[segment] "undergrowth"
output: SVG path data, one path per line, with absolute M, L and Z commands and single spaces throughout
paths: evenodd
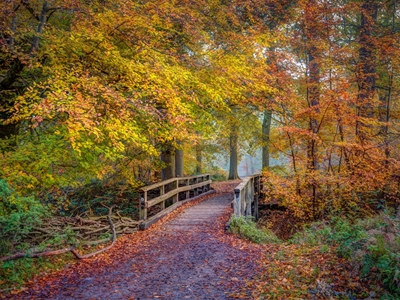
M 66 253 L 61 255 L 49 257 L 29 258 L 29 257 L 3 262 L 0 266 L 0 293 L 14 290 L 16 291 L 30 280 L 36 275 L 40 274 L 42 275 L 46 273 L 64 268 L 66 264 L 75 262 L 73 255 L 69 253 Z
M 262 229 L 258 228 L 256 223 L 253 217 L 247 217 L 232 215 L 229 221 L 229 230 L 240 237 L 259 244 L 274 243 L 279 243 L 280 241 L 273 232 L 267 229 Z
M 400 233 L 399 220 L 382 213 L 375 217 L 362 220 L 357 220 L 351 224 L 349 221 L 336 218 L 329 222 L 317 222 L 305 227 L 303 231 L 296 233 L 288 242 L 294 244 L 312 245 L 319 246 L 322 251 L 329 246 L 335 247 L 337 254 L 349 260 L 353 267 L 360 272 L 362 279 L 376 281 L 382 283 L 389 293 L 389 298 L 400 299 Z

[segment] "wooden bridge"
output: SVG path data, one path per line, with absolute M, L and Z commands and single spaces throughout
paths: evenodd
M 209 173 L 200 175 L 171 179 L 141 188 L 140 215 L 140 228 L 145 229 L 162 217 L 171 212 L 182 204 L 208 194 L 215 193 L 205 201 L 190 207 L 176 217 L 166 221 L 159 227 L 154 226 L 146 232 L 139 232 L 124 239 L 112 240 L 116 245 L 113 249 L 109 248 L 109 255 L 81 264 L 76 264 L 54 277 L 53 281 L 43 280 L 41 287 L 36 284 L 27 294 L 17 298 L 12 295 L 11 299 L 51 299 L 55 300 L 72 299 L 204 299 L 232 299 L 239 287 L 248 290 L 245 284 L 253 274 L 248 270 L 254 270 L 258 263 L 258 259 L 262 254 L 253 255 L 261 248 L 252 248 L 248 251 L 236 246 L 237 238 L 232 235 L 225 236 L 223 220 L 231 214 L 226 208 L 232 205 L 236 214 L 257 216 L 257 205 L 261 188 L 260 175 L 246 177 L 235 187 L 236 182 L 221 183 L 216 190 L 211 189 L 211 182 Z
M 185 203 L 215 192 L 210 186 L 212 182 L 210 179 L 210 174 L 202 174 L 193 176 L 172 178 L 164 181 L 141 188 L 141 198 L 139 208 L 140 223 L 139 228 L 142 230 L 146 229 L 161 218 Z M 261 175 L 258 174 L 244 178 L 240 184 L 234 190 L 234 198 L 231 203 L 235 214 L 239 216 L 253 216 L 256 220 L 258 217 L 258 204 L 262 189 Z

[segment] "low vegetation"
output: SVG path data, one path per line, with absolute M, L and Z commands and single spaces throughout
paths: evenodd
M 252 298 L 257 299 L 294 299 L 305 298 L 328 299 L 398 299 L 400 295 L 400 219 L 392 215 L 381 213 L 375 216 L 351 221 L 347 219 L 337 217 L 330 220 L 309 223 L 288 238 L 280 242 L 273 232 L 280 236 L 287 236 L 287 232 L 282 233 L 275 229 L 288 230 L 283 226 L 275 227 L 264 219 L 256 224 L 252 218 L 248 218 L 232 216 L 229 223 L 231 232 L 247 240 L 257 243 L 263 243 L 265 256 L 260 259 L 261 272 L 247 284 L 252 288 Z M 262 229 L 267 223 L 272 230 Z M 280 213 L 278 220 L 282 221 L 283 218 Z M 269 217 L 274 214 L 270 212 Z
M 375 217 L 362 220 L 356 220 L 353 224 L 346 220 L 335 219 L 330 222 L 317 222 L 305 227 L 303 231 L 296 233 L 288 242 L 292 244 L 298 244 L 312 246 L 318 246 L 322 252 L 332 246 L 339 256 L 348 259 L 354 271 L 359 272 L 362 279 L 382 283 L 389 293 L 400 295 L 400 220 L 382 213 Z
M 248 217 L 232 215 L 229 221 L 229 231 L 239 236 L 240 237 L 259 244 L 275 243 L 279 243 L 280 241 L 273 232 L 267 229 L 261 229 L 257 227 L 257 224 L 252 217 Z

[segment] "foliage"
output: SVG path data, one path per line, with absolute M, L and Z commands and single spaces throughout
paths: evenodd
M 214 168 L 211 172 L 210 180 L 211 179 L 213 181 L 225 181 L 227 178 L 227 172 L 225 170 L 221 169 Z
M 133 188 L 125 182 L 115 182 L 115 179 L 111 179 L 107 180 L 94 180 L 82 186 L 73 188 L 71 187 L 56 191 L 42 196 L 45 202 L 57 209 L 57 213 L 62 216 L 81 215 L 98 216 L 107 215 L 108 211 L 107 207 L 114 205 L 120 214 L 124 216 L 128 216 L 133 218 L 137 218 L 138 194 L 137 188 Z
M 22 197 L 10 188 L 7 181 L 0 179 L 0 233 L 3 238 L 0 244 L 0 255 L 4 255 L 16 250 L 25 250 L 24 240 L 34 227 L 42 225 L 42 220 L 50 211 L 46 208 L 33 197 Z
M 259 244 L 274 243 L 279 243 L 280 241 L 270 230 L 266 229 L 261 229 L 257 228 L 257 224 L 253 218 L 240 216 L 232 215 L 229 221 L 229 231 L 239 236 L 240 237 Z
M 0 289 L 5 288 L 6 291 L 10 288 L 18 288 L 24 285 L 29 280 L 36 275 L 43 274 L 53 271 L 60 270 L 68 263 L 72 263 L 74 258 L 70 253 L 55 257 L 26 258 L 4 262 L 1 263 L 0 268 Z
M 399 249 L 400 233 L 399 220 L 394 219 L 382 213 L 380 216 L 363 220 L 358 220 L 352 224 L 349 221 L 338 218 L 334 219 L 329 223 L 316 222 L 305 228 L 303 231 L 297 233 L 290 239 L 290 243 L 310 245 L 318 246 L 322 249 L 325 245 L 336 247 L 336 252 L 341 256 L 350 260 L 354 267 L 361 270 L 361 275 L 367 278 L 372 278 L 382 282 L 389 292 L 396 294 L 400 294 L 399 286 L 400 278 L 400 264 Z
M 0 111 L 0 233 L 14 236 L 5 248 L 12 248 L 13 238 L 21 242 L 30 229 L 39 224 L 44 214 L 73 212 L 95 214 L 105 212 L 99 203 L 118 204 L 124 213 L 135 216 L 136 211 L 128 202 L 137 187 L 159 179 L 161 171 L 173 166 L 161 160 L 160 155 L 167 149 L 183 149 L 190 161 L 185 163 L 185 173 L 199 172 L 215 151 L 230 157 L 233 179 L 241 155 L 262 146 L 286 163 L 281 169 L 265 169 L 264 192 L 268 200 L 276 201 L 297 218 L 305 222 L 344 217 L 352 219 L 368 216 L 385 209 L 398 209 L 400 196 L 399 97 L 400 78 L 399 13 L 395 0 L 381 1 L 370 0 L 333 2 L 310 0 L 288 1 L 238 1 L 207 0 L 174 2 L 163 0 L 135 1 L 34 0 L 30 1 L 3 1 L 0 5 Z M 337 244 L 342 255 L 347 256 L 368 246 L 368 237 L 363 237 L 364 230 L 344 222 L 335 221 L 330 228 L 321 223 L 315 238 L 308 231 L 310 242 L 322 237 L 328 245 Z M 376 239 L 365 261 L 365 272 L 374 273 L 374 265 L 393 285 L 395 257 Z M 261 133 L 260 112 L 271 111 L 273 128 L 267 137 Z M 253 230 L 249 222 L 243 221 L 242 227 Z

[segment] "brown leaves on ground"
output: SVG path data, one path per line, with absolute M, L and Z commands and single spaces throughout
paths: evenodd
M 238 180 L 234 180 L 219 182 L 213 182 L 211 185 L 212 188 L 218 193 L 233 193 L 234 188 L 238 185 L 239 185 L 241 181 L 239 178 Z
M 344 259 L 340 258 L 334 253 L 334 249 L 316 246 L 310 247 L 303 245 L 293 245 L 283 244 L 281 245 L 266 245 L 264 257 L 262 261 L 262 270 L 258 277 L 248 283 L 248 288 L 252 289 L 252 299 L 364 299 L 375 293 L 366 282 L 362 282 L 355 272 L 351 268 L 348 262 Z

